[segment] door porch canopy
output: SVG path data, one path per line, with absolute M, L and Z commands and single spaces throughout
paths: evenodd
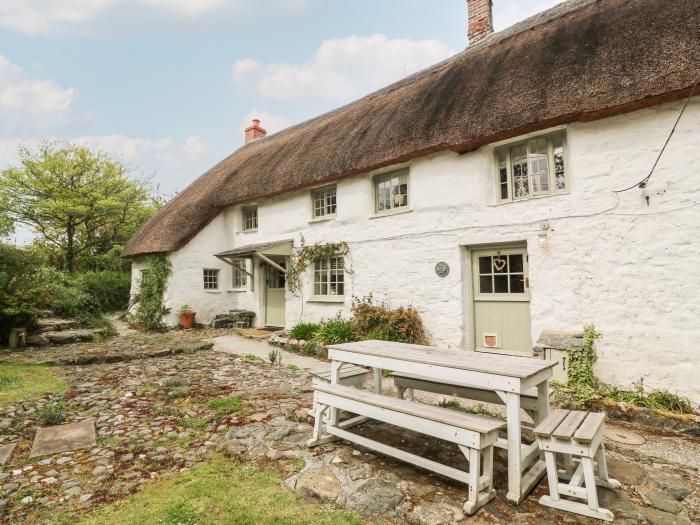
M 284 240 L 253 244 L 243 246 L 215 254 L 215 256 L 228 264 L 233 264 L 232 260 L 258 258 L 280 271 L 286 273 L 286 269 L 271 259 L 270 256 L 290 256 L 292 252 L 293 240 Z

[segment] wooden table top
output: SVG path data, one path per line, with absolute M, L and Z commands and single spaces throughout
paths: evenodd
M 531 377 L 542 371 L 556 366 L 556 362 L 533 358 L 481 352 L 442 349 L 435 347 L 376 340 L 369 340 L 327 346 L 331 350 L 337 350 L 372 356 L 406 361 L 430 365 L 524 379 Z

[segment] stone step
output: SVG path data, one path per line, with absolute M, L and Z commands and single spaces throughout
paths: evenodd
M 95 335 L 99 335 L 103 333 L 104 329 L 100 328 L 93 328 L 91 329 L 85 329 L 65 330 L 50 332 L 46 332 L 42 334 L 51 344 L 60 345 L 80 342 L 93 341 Z
M 80 328 L 80 322 L 75 320 L 70 320 L 53 317 L 55 318 L 42 318 L 37 321 L 37 332 L 40 333 L 55 332 L 76 329 Z

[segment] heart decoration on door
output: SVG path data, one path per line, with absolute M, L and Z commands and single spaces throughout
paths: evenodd
M 505 258 L 501 258 L 495 257 L 493 260 L 493 265 L 494 269 L 498 272 L 502 271 L 505 267 L 507 262 Z

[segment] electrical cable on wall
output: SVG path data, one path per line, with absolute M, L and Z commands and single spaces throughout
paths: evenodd
M 692 88 L 670 132 L 648 174 L 641 180 L 633 185 L 623 189 L 617 190 L 613 190 L 614 193 L 622 193 L 633 189 L 637 187 L 642 188 L 646 187 L 666 148 L 672 136 L 692 97 L 700 79 L 697 79 Z

